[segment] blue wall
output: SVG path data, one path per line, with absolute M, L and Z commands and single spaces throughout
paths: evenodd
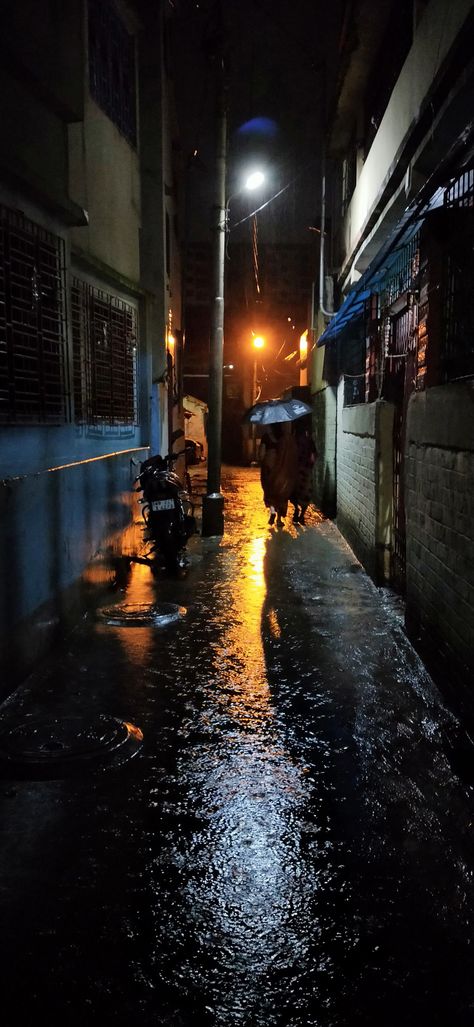
M 3 587 L 0 591 L 0 667 L 11 676 L 23 675 L 47 647 L 52 633 L 60 627 L 67 600 L 67 590 L 76 583 L 89 563 L 97 557 L 120 555 L 123 531 L 137 514 L 136 495 L 132 490 L 137 470 L 136 462 L 146 458 L 149 449 L 140 448 L 38 472 L 0 481 L 0 522 L 2 526 L 0 541 L 0 571 Z M 33 462 L 39 461 L 36 450 Z

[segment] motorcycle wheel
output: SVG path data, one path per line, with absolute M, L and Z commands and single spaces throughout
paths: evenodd
M 186 555 L 184 549 L 168 548 L 163 553 L 164 564 L 167 571 L 175 572 L 187 566 Z

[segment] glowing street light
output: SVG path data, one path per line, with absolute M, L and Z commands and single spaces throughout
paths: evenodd
M 256 170 L 249 175 L 246 180 L 245 185 L 245 189 L 252 191 L 262 185 L 265 180 L 265 176 L 263 172 L 259 170 Z

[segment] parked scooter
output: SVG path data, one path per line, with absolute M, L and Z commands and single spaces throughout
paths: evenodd
M 196 530 L 196 523 L 188 491 L 172 467 L 182 452 L 170 453 L 165 456 L 154 456 L 141 463 L 140 472 L 136 480 L 139 484 L 136 491 L 143 491 L 142 512 L 147 529 L 147 536 L 152 545 L 152 549 L 156 558 L 160 559 L 168 570 L 174 571 L 186 566 L 186 547 L 188 539 Z M 173 442 L 184 434 L 180 429 L 171 436 Z

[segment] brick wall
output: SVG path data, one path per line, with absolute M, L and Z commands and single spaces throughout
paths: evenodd
M 338 419 L 337 471 L 337 525 L 371 575 L 375 576 L 376 526 L 376 473 L 377 451 L 375 433 L 375 404 L 345 407 L 340 412 Z
M 358 557 L 375 581 L 379 582 L 389 579 L 393 524 L 393 405 L 382 401 L 366 404 L 343 407 L 343 383 L 338 389 L 337 465 L 337 524 Z
M 411 396 L 407 420 L 405 492 L 407 543 L 407 626 L 411 634 L 446 657 L 447 664 L 463 681 L 474 680 L 474 385 L 470 383 L 439 386 Z

